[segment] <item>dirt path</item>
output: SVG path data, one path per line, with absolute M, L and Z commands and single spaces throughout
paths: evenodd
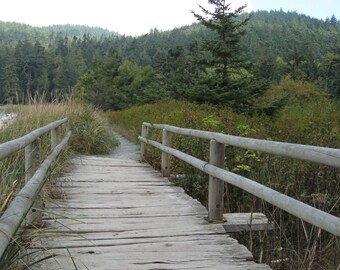
M 109 156 L 110 157 L 124 159 L 139 160 L 139 145 L 135 145 L 135 144 L 131 142 L 126 139 L 121 135 L 115 132 L 114 134 L 119 141 L 120 142 L 119 146 L 115 148 Z

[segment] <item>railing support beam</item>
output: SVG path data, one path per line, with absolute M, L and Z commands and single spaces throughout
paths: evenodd
M 168 177 L 170 176 L 171 162 L 171 155 L 168 154 L 164 152 L 162 152 L 161 168 L 161 172 L 163 177 Z M 163 130 L 162 139 L 162 143 L 164 146 L 171 147 L 172 139 L 172 133 L 164 129 Z
M 142 142 L 141 141 L 140 150 L 140 157 L 141 161 L 145 160 L 146 156 L 146 143 Z M 143 124 L 142 126 L 141 135 L 142 137 L 146 138 L 148 134 L 148 128 L 147 126 Z
M 212 222 L 223 222 L 223 215 L 224 193 L 224 182 L 221 180 L 210 175 L 209 178 L 209 187 L 208 210 L 208 220 Z M 214 141 L 216 140 L 210 140 L 210 164 L 216 166 L 220 168 L 224 168 L 225 150 L 224 144 Z
M 40 137 L 33 142 L 25 147 L 25 183 L 26 183 L 31 179 L 38 169 L 40 165 L 41 159 L 40 161 L 41 142 Z M 40 211 L 31 212 L 26 215 L 26 222 L 27 226 L 40 226 L 42 223 L 42 215 Z M 39 193 L 34 201 L 33 208 L 38 209 L 42 209 L 43 205 L 42 197 Z
M 61 126 L 59 126 L 57 127 L 52 129 L 51 132 L 51 150 L 52 150 L 60 143 L 61 139 Z

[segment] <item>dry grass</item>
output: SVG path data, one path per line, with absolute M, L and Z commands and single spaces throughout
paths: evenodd
M 72 132 L 72 136 L 67 149 L 62 153 L 54 164 L 49 173 L 47 183 L 44 189 L 45 200 L 52 196 L 62 196 L 53 182 L 53 179 L 64 169 L 68 159 L 75 154 L 107 154 L 117 145 L 117 141 L 114 137 L 111 128 L 106 120 L 100 116 L 100 112 L 90 106 L 69 101 L 62 103 L 54 103 L 50 104 L 34 101 L 29 105 L 21 106 L 13 105 L 4 107 L 7 112 L 14 112 L 18 115 L 13 122 L 8 126 L 0 130 L 0 143 L 6 142 L 13 139 L 18 138 L 30 132 L 51 122 L 67 117 L 70 121 L 69 126 Z M 24 184 L 24 151 L 21 150 L 1 161 L 0 166 L 0 206 L 1 214 L 6 208 L 15 194 Z M 35 262 L 31 260 L 32 256 L 28 257 L 24 254 L 28 244 L 33 235 L 30 233 L 18 235 L 12 242 L 0 262 L 0 269 L 27 269 L 27 265 L 31 265 Z M 50 149 L 50 135 L 46 134 L 41 137 L 41 157 L 42 161 L 49 153 Z

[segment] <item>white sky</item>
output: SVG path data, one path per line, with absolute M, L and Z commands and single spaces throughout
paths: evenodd
M 161 30 L 168 30 L 178 27 L 196 22 L 196 18 L 191 14 L 190 10 L 194 10 L 199 13 L 198 3 L 205 7 L 210 7 L 207 0 L 53 0 L 0 0 L 0 21 L 20 22 L 35 26 L 45 26 L 55 24 L 75 24 L 93 26 L 97 26 L 127 35 L 139 35 L 147 33 L 153 28 Z M 268 10 L 273 9 L 278 10 L 282 7 L 284 11 L 295 11 L 318 18 L 325 18 L 334 14 L 339 20 L 340 14 L 340 0 L 226 0 L 235 4 L 236 8 L 246 3 L 248 6 L 247 11 L 262 9 Z
M 148 33 L 152 28 L 156 28 L 160 30 L 169 30 L 178 27 L 196 22 L 196 18 L 191 14 L 190 10 L 200 11 L 197 5 L 198 3 L 205 7 L 210 6 L 207 0 L 94 0 L 60 0 L 56 1 L 42 0 L 0 0 L 0 21 L 7 21 L 24 23 L 35 26 L 45 26 L 55 24 L 76 24 L 92 26 L 97 26 L 124 34 L 129 35 L 138 35 Z M 238 6 L 251 1 L 249 0 L 232 0 L 228 2 L 237 2 Z

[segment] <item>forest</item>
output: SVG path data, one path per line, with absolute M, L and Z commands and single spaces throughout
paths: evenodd
M 281 11 L 259 11 L 251 14 L 241 13 L 236 19 L 240 21 L 250 18 L 244 26 L 245 34 L 240 36 L 240 53 L 244 66 L 237 76 L 243 77 L 248 88 L 243 95 L 239 93 L 237 97 L 223 97 L 215 92 L 207 93 L 206 85 L 211 81 L 213 71 L 204 64 L 211 60 L 211 55 L 202 49 L 202 43 L 207 40 L 216 38 L 215 32 L 199 23 L 163 32 L 152 28 L 148 34 L 137 37 L 126 36 L 103 29 L 81 26 L 61 25 L 38 28 L 16 23 L 0 22 L 0 104 L 13 103 L 27 103 L 30 98 L 39 97 L 49 101 L 58 100 L 71 96 L 88 101 L 105 110 L 121 110 L 139 104 L 144 104 L 165 98 L 182 99 L 195 102 L 216 104 L 223 103 L 249 111 L 249 100 L 263 92 L 270 84 L 279 82 L 288 76 L 292 79 L 315 83 L 334 99 L 340 97 L 340 23 L 334 15 L 324 21 L 294 12 L 285 12 Z

